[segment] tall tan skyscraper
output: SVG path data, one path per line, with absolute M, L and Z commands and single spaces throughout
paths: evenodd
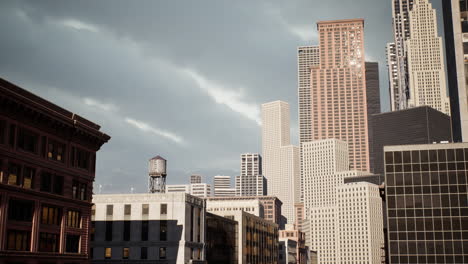
M 410 90 L 408 104 L 409 107 L 414 107 L 427 105 L 444 113 L 450 116 L 450 103 L 447 94 L 445 68 L 442 40 L 437 34 L 437 22 L 436 11 L 432 7 L 428 0 L 415 0 L 412 9 L 409 13 L 410 37 L 406 42 L 406 46 L 408 59 L 409 85 Z
M 333 138 L 342 140 L 347 142 L 349 146 L 350 168 L 354 170 L 369 171 L 369 157 L 367 100 L 366 81 L 366 68 L 364 56 L 364 19 L 352 19 L 350 20 L 342 20 L 318 22 L 318 27 L 320 43 L 320 61 L 319 65 L 311 67 L 310 80 L 310 96 L 311 104 L 310 119 L 311 135 L 313 140 L 328 139 Z M 300 134 L 307 134 L 302 130 Z
M 319 65 L 319 46 L 303 46 L 298 48 L 298 53 L 297 57 L 298 65 L 298 88 L 299 110 L 300 141 L 301 142 L 308 142 L 313 140 L 312 134 L 311 121 L 310 123 L 312 113 L 311 108 L 310 80 L 310 75 L 311 67 Z
M 300 192 L 299 149 L 297 146 L 290 145 L 290 110 L 288 102 L 276 101 L 274 102 L 266 103 L 262 105 L 262 166 L 264 175 L 267 179 L 267 189 L 268 195 L 276 196 L 283 202 L 282 213 L 286 218 L 288 223 L 294 223 L 294 205 L 299 199 Z

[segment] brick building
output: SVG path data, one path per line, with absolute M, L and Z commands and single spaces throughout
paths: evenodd
M 25 263 L 29 264 L 42 263 L 88 263 L 92 186 L 95 175 L 96 153 L 111 137 L 100 131 L 100 126 L 89 121 L 0 78 L 0 263 Z

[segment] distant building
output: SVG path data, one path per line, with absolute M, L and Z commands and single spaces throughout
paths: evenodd
M 89 247 L 93 183 L 95 179 L 96 159 L 97 150 L 111 138 L 100 130 L 100 126 L 29 92 L 3 79 L 0 79 L 0 263 L 24 263 L 28 264 L 49 263 L 89 263 L 89 258 L 92 254 Z
M 128 194 L 94 195 L 93 200 L 95 207 L 93 218 L 93 228 L 94 232 L 91 244 L 93 251 L 92 263 L 139 263 L 151 261 L 159 263 L 175 263 L 179 264 L 192 263 L 205 263 L 205 244 L 206 220 L 205 209 L 203 200 L 184 193 L 167 193 L 165 194 Z
M 468 161 L 468 143 L 453 143 L 451 144 L 435 144 L 391 146 L 385 147 L 385 189 L 387 205 L 389 254 L 390 264 L 397 263 L 468 263 L 468 252 L 465 248 L 468 244 L 468 210 L 466 165 Z
M 202 198 L 210 197 L 211 195 L 211 184 L 201 183 L 199 184 L 191 184 L 190 187 L 190 194 L 197 197 Z
M 166 185 L 166 193 L 180 192 L 190 194 L 190 185 Z
M 216 214 L 219 212 L 225 212 L 244 211 L 256 216 L 264 218 L 264 207 L 262 203 L 257 199 L 253 198 L 254 199 L 237 199 L 237 197 L 211 197 L 206 199 L 206 208 L 207 212 Z
M 301 232 L 303 222 L 306 217 L 306 211 L 305 213 L 304 203 L 296 203 L 295 206 L 295 229 L 300 230 Z
M 262 166 L 263 172 L 267 180 L 268 195 L 275 196 L 283 202 L 282 214 L 285 218 L 285 223 L 294 223 L 294 204 L 300 200 L 300 180 L 299 147 L 290 144 L 290 112 L 288 103 L 281 101 L 276 101 L 268 103 L 262 104 Z
M 234 220 L 238 222 L 237 234 L 238 244 L 237 248 L 238 250 L 238 263 L 265 264 L 278 264 L 278 258 L 279 254 L 278 247 L 279 244 L 278 239 L 278 225 L 266 220 L 243 211 L 217 211 L 211 213 L 225 217 Z
M 230 197 L 235 196 L 235 188 L 231 188 L 231 177 L 229 176 L 214 176 L 214 196 L 217 197 Z
M 319 64 L 310 66 L 310 90 L 302 90 L 310 94 L 303 95 L 299 94 L 300 128 L 300 145 L 304 144 L 313 140 L 320 140 L 334 138 L 346 141 L 349 145 L 350 170 L 369 171 L 369 146 L 368 113 L 381 110 L 376 107 L 378 103 L 379 97 L 374 95 L 379 94 L 377 63 L 365 63 L 364 36 L 364 19 L 348 19 L 346 20 L 322 21 L 317 23 L 318 34 L 320 39 L 319 52 Z
M 212 212 L 218 208 L 218 211 L 227 211 L 229 207 L 231 211 L 236 211 L 241 210 L 261 217 L 267 220 L 277 224 L 281 227 L 282 221 L 281 214 L 282 206 L 282 202 L 277 198 L 273 196 L 262 196 L 240 197 L 211 197 L 207 199 L 207 208 L 208 212 Z M 257 208 L 257 203 L 259 203 L 258 211 Z
M 279 233 L 280 246 L 282 241 L 291 240 L 296 242 L 295 245 L 295 251 L 291 260 L 293 262 L 284 262 L 289 263 L 308 264 L 307 259 L 309 248 L 305 244 L 305 233 L 298 230 L 291 224 L 287 224 L 284 230 L 280 230 Z M 280 250 L 281 252 L 281 245 Z M 281 257 L 280 262 L 281 264 Z
M 450 100 L 453 138 L 455 142 L 468 142 L 468 90 L 467 92 L 468 84 L 466 80 L 468 77 L 468 51 L 466 48 L 468 36 L 468 23 L 467 18 L 468 4 L 468 0 L 446 0 L 442 1 L 444 23 L 445 49 L 447 64 L 447 75 Z
M 235 189 L 236 187 L 236 196 L 262 196 L 267 195 L 267 183 L 266 179 L 262 174 L 262 160 L 259 154 L 246 153 L 241 155 L 241 175 L 236 176 Z
M 207 263 L 226 264 L 238 264 L 237 258 L 238 258 L 237 250 L 238 245 L 237 236 L 238 225 L 237 221 L 232 220 L 224 217 L 209 213 L 206 213 L 206 257 Z
M 372 122 L 374 135 L 373 140 L 373 148 L 371 151 L 372 156 L 371 163 L 371 171 L 377 174 L 384 175 L 384 169 L 383 150 L 384 146 L 408 144 L 427 144 L 435 142 L 448 141 L 452 141 L 450 117 L 428 106 L 423 106 L 404 110 L 377 114 L 372 116 Z
M 200 175 L 194 174 L 190 176 L 190 184 L 198 184 L 202 183 L 202 176 Z

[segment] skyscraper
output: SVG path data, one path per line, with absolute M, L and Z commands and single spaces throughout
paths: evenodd
M 467 179 L 468 143 L 455 143 L 453 144 L 439 144 L 388 146 L 384 148 L 386 169 L 385 180 L 385 191 L 387 200 L 389 256 L 390 264 L 401 263 L 468 263 L 468 218 Z
M 298 48 L 298 53 L 297 57 L 298 65 L 298 88 L 299 110 L 300 141 L 301 142 L 307 142 L 313 140 L 311 122 L 310 123 L 312 113 L 311 106 L 310 79 L 311 66 L 315 66 L 320 64 L 319 57 L 319 46 L 303 46 Z
M 394 42 L 387 45 L 387 58 L 390 86 L 391 110 L 394 111 L 408 108 L 407 101 L 409 94 L 407 62 L 405 41 L 409 38 L 410 33 L 409 18 L 409 12 L 413 5 L 414 0 L 392 0 L 392 10 Z
M 466 79 L 468 76 L 468 50 L 465 48 L 468 37 L 468 0 L 442 0 L 444 14 L 445 36 L 445 42 L 447 61 L 447 75 L 450 98 L 451 113 L 453 140 L 456 142 L 468 141 L 468 94 L 467 90 L 468 86 Z
M 231 187 L 231 176 L 221 176 L 217 175 L 219 176 L 214 176 L 214 196 L 217 197 L 226 197 L 235 196 L 235 189 Z
M 236 196 L 262 196 L 267 194 L 267 185 L 266 178 L 262 174 L 262 160 L 260 154 L 256 153 L 246 153 L 241 155 L 241 175 L 236 176 L 235 189 L 236 187 Z
M 408 106 L 413 107 L 427 105 L 444 113 L 450 116 L 450 106 L 449 99 L 447 95 L 446 84 L 445 65 L 444 61 L 442 39 L 437 34 L 437 22 L 436 11 L 432 7 L 428 0 L 415 0 L 413 6 L 409 14 L 410 32 L 410 36 L 406 42 L 408 60 L 408 64 L 410 96 L 408 100 Z
M 395 57 L 390 57 L 388 68 L 391 87 L 390 92 L 392 96 L 392 110 L 398 110 L 407 108 L 427 105 L 444 113 L 450 116 L 450 104 L 446 89 L 446 84 L 445 67 L 442 48 L 442 40 L 437 34 L 437 22 L 436 11 L 432 7 L 428 0 L 393 0 L 393 16 L 394 36 L 395 42 L 388 46 L 387 53 Z M 396 63 L 396 78 L 394 72 Z
M 343 184 L 346 178 L 369 175 L 369 173 L 348 170 L 348 146 L 346 142 L 334 139 L 328 139 L 303 143 L 302 148 L 303 159 L 304 193 L 303 201 L 307 219 L 303 222 L 302 229 L 306 234 L 306 238 L 312 250 L 317 251 L 320 263 L 355 263 L 359 261 L 373 263 L 381 257 L 375 252 L 380 252 L 384 242 L 383 235 L 382 205 L 379 195 L 378 186 L 370 183 L 355 183 Z M 359 225 L 355 223 L 359 218 Z
M 290 144 L 290 119 L 289 104 L 281 101 L 273 102 L 262 104 L 262 145 L 263 153 L 262 166 L 263 172 L 268 182 L 268 195 L 272 195 L 278 197 L 283 203 L 283 214 L 286 218 L 288 223 L 294 223 L 294 203 L 299 200 L 300 191 L 299 152 L 299 148 Z
M 350 164 L 351 169 L 363 171 L 369 171 L 368 114 L 366 82 L 366 67 L 364 59 L 364 20 L 360 19 L 329 21 L 318 22 L 318 27 L 320 42 L 320 64 L 311 67 L 310 84 L 310 99 L 311 105 L 309 125 L 301 125 L 300 135 L 308 135 L 309 132 L 304 130 L 310 129 L 311 139 L 315 140 L 333 138 L 340 139 L 347 142 L 349 146 Z

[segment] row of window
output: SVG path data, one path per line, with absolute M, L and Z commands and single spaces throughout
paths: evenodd
M 7 233 L 7 250 L 20 251 L 30 251 L 31 235 L 31 231 L 18 230 L 10 229 Z M 60 234 L 40 232 L 39 239 L 38 252 L 59 252 L 60 238 Z M 80 236 L 76 235 L 66 234 L 66 241 L 65 252 L 70 253 L 80 253 Z
M 114 209 L 114 205 L 107 205 L 106 208 L 106 216 L 113 216 Z M 124 207 L 124 215 L 129 216 L 131 215 L 131 204 L 125 204 Z M 149 213 L 149 204 L 142 204 L 142 215 L 148 215 Z M 167 204 L 161 204 L 160 209 L 160 214 L 162 215 L 166 215 L 167 213 Z M 95 212 L 95 210 L 93 210 L 93 215 Z
M 36 169 L 28 166 L 14 163 L 8 163 L 8 170 L 6 174 L 7 180 L 7 184 L 19 186 L 26 189 L 34 189 L 36 186 L 37 176 Z M 44 171 L 40 173 L 39 185 L 38 187 L 40 191 L 45 192 L 61 195 L 63 195 L 64 185 L 64 176 Z M 80 200 L 87 200 L 87 184 L 80 182 L 76 180 L 72 180 L 72 198 Z M 0 159 L 0 167 L 2 163 Z
M 34 202 L 25 200 L 12 199 L 9 201 L 8 220 L 14 221 L 27 222 L 32 222 L 33 217 L 34 213 Z M 53 225 L 60 226 L 62 218 L 62 209 L 58 207 L 47 205 L 43 205 L 41 212 L 41 224 L 49 225 Z M 81 228 L 81 215 L 80 211 L 74 210 L 67 210 L 66 227 Z
M 159 241 L 168 241 L 168 222 L 162 219 L 159 223 Z M 131 221 L 124 221 L 123 226 L 123 241 L 131 241 L 131 233 L 136 231 L 134 225 L 132 229 Z M 114 221 L 105 221 L 105 241 L 113 241 L 114 237 L 113 226 L 114 228 Z M 141 221 L 141 241 L 149 241 L 149 221 Z M 91 240 L 94 240 L 94 234 L 92 234 Z
M 159 255 L 158 253 L 159 259 L 163 260 L 167 258 L 167 248 L 165 247 L 159 247 L 158 249 Z M 149 258 L 148 257 L 148 248 L 146 247 L 141 247 L 140 250 L 140 259 L 144 260 Z M 126 247 L 125 246 L 122 250 L 122 259 L 129 259 L 130 257 L 130 248 Z M 107 259 L 112 259 L 112 248 L 105 248 L 104 253 L 104 258 Z
M 11 147 L 15 147 L 19 150 L 35 154 L 38 154 L 45 158 L 62 163 L 65 163 L 67 158 L 67 149 L 66 144 L 49 138 L 45 136 L 41 136 L 37 133 L 28 129 L 22 127 L 18 127 L 14 124 L 7 125 L 6 120 L 0 120 L 0 144 L 7 144 L 6 136 L 7 129 L 9 133 L 8 139 L 8 143 Z M 72 146 L 68 154 L 70 159 L 71 166 L 83 169 L 94 172 L 95 160 L 91 160 L 92 157 L 91 152 Z

